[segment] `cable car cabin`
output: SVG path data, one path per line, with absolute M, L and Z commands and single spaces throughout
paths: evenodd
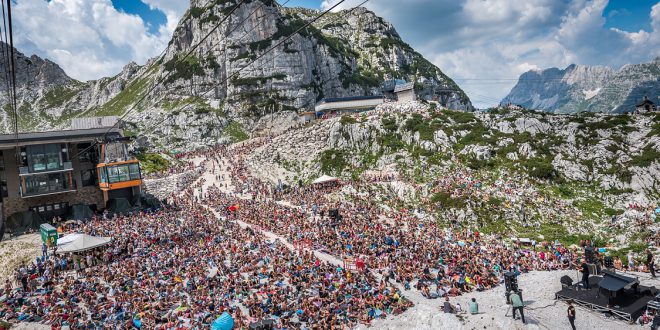
M 125 144 L 120 142 L 114 142 L 112 143 L 102 144 L 100 148 L 100 161 L 97 166 L 98 186 L 103 192 L 105 202 L 114 198 L 124 198 L 131 202 L 135 196 L 139 196 L 142 183 L 141 172 L 139 162 L 137 159 L 128 156 Z
M 97 165 L 99 183 L 99 187 L 103 190 L 112 190 L 121 189 L 129 187 L 140 186 L 142 183 L 139 162 L 138 160 L 127 160 L 129 161 L 110 163 L 106 164 L 102 163 Z

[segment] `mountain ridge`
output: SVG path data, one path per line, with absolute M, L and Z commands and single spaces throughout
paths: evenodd
M 564 69 L 552 68 L 540 70 L 531 70 L 522 74 L 517 83 L 506 97 L 501 101 L 502 105 L 513 103 L 527 108 L 559 113 L 572 113 L 586 111 L 592 112 L 619 113 L 634 111 L 636 103 L 642 100 L 645 95 L 652 96 L 660 95 L 660 56 L 648 62 L 636 64 L 627 64 L 616 70 L 606 66 L 591 66 L 571 64 Z
M 238 2 L 233 0 L 192 0 L 190 9 L 182 16 L 162 59 L 150 59 L 145 65 L 128 64 L 115 76 L 84 82 L 69 78 L 40 89 L 35 93 L 27 93 L 19 83 L 21 106 L 25 109 L 19 115 L 21 131 L 65 128 L 71 118 L 83 116 L 123 115 L 153 87 L 153 92 L 126 117 L 137 134 L 147 131 L 148 138 L 162 144 L 183 144 L 184 140 L 199 140 L 200 144 L 213 143 L 224 137 L 222 131 L 231 122 L 237 121 L 243 126 L 251 127 L 267 110 L 310 110 L 320 98 L 378 94 L 383 80 L 398 78 L 415 82 L 418 94 L 430 99 L 434 90 L 438 88 L 451 90 L 443 99 L 450 108 L 472 109 L 469 99 L 456 83 L 402 40 L 392 25 L 368 10 L 361 8 L 329 14 L 295 35 L 283 45 L 266 54 L 267 50 L 303 25 L 318 13 L 303 9 L 278 7 L 271 1 L 256 0 L 243 3 L 227 17 Z M 183 56 L 220 22 L 220 27 L 182 62 Z M 0 94 L 0 103 L 7 104 L 7 99 Z M 250 64 L 257 56 L 262 56 L 255 64 Z M 160 139 L 165 134 L 173 139 Z M 11 115 L 5 111 L 4 116 L 9 119 Z

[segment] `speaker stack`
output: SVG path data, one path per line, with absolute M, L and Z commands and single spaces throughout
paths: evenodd
M 606 268 L 609 269 L 613 269 L 614 267 L 614 261 L 612 257 L 610 256 L 605 256 L 604 259 L 604 263 Z

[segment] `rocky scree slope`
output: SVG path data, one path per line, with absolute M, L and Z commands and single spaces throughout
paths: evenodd
M 128 64 L 118 76 L 82 83 L 66 77 L 52 86 L 22 97 L 22 104 L 36 115 L 34 121 L 23 125 L 24 129 L 65 127 L 71 117 L 98 115 L 119 115 L 124 113 L 157 82 L 161 82 L 129 118 L 129 131 L 144 135 L 143 140 L 165 146 L 184 146 L 189 147 L 235 139 L 236 134 L 228 134 L 224 128 L 233 123 L 233 132 L 249 130 L 261 116 L 271 111 L 310 110 L 320 98 L 378 94 L 385 79 L 397 78 L 412 81 L 421 95 L 430 98 L 435 89 L 454 90 L 442 99 L 453 109 L 471 109 L 471 104 L 465 93 L 449 78 L 402 40 L 392 25 L 368 10 L 360 8 L 353 11 L 332 13 L 295 35 L 291 40 L 250 64 L 258 56 L 302 26 L 320 12 L 298 8 L 284 8 L 268 0 L 245 1 L 228 17 L 239 0 L 192 0 L 190 8 L 182 18 L 162 59 L 153 59 L 143 66 Z M 190 56 L 183 58 L 213 27 L 227 18 Z
M 281 134 L 248 155 L 249 170 L 257 176 L 275 183 L 279 178 L 290 184 L 297 184 L 298 180 L 308 182 L 323 174 L 364 180 L 374 173 L 395 175 L 391 182 L 375 184 L 383 191 L 372 194 L 373 201 L 387 204 L 391 207 L 431 207 L 429 212 L 441 218 L 478 223 L 484 230 L 505 232 L 511 228 L 522 234 L 532 231 L 562 234 L 587 235 L 592 230 L 612 233 L 608 226 L 611 216 L 622 216 L 630 202 L 658 206 L 660 193 L 660 115 L 599 115 L 587 113 L 580 115 L 559 115 L 502 109 L 488 113 L 472 113 L 433 110 L 421 103 L 387 104 L 363 115 L 349 116 L 316 122 Z M 467 178 L 484 186 L 480 191 L 468 192 L 462 186 Z M 624 242 L 639 233 L 633 230 L 621 234 Z M 437 202 L 445 206 L 439 210 L 435 206 Z
M 503 105 L 511 103 L 530 109 L 536 109 L 559 113 L 575 113 L 584 111 L 614 113 L 630 112 L 635 110 L 635 105 L 641 101 L 646 96 L 657 98 L 660 94 L 660 56 L 654 60 L 647 63 L 626 65 L 616 71 L 611 68 L 602 66 L 594 66 L 572 65 L 563 70 L 552 68 L 544 70 L 531 70 L 521 75 L 518 82 L 511 91 L 502 101 Z

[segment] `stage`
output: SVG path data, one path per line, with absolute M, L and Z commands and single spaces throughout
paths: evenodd
M 631 288 L 626 288 L 618 297 L 612 298 L 612 305 L 609 306 L 609 297 L 608 293 L 601 290 L 598 284 L 603 278 L 599 276 L 591 276 L 589 279 L 591 289 L 585 290 L 575 284 L 568 286 L 563 286 L 562 290 L 556 293 L 555 299 L 565 301 L 573 299 L 575 305 L 581 306 L 589 309 L 616 317 L 630 322 L 635 320 L 644 313 L 648 302 L 654 299 L 654 292 L 657 290 L 653 287 L 638 286 L 638 294 Z

